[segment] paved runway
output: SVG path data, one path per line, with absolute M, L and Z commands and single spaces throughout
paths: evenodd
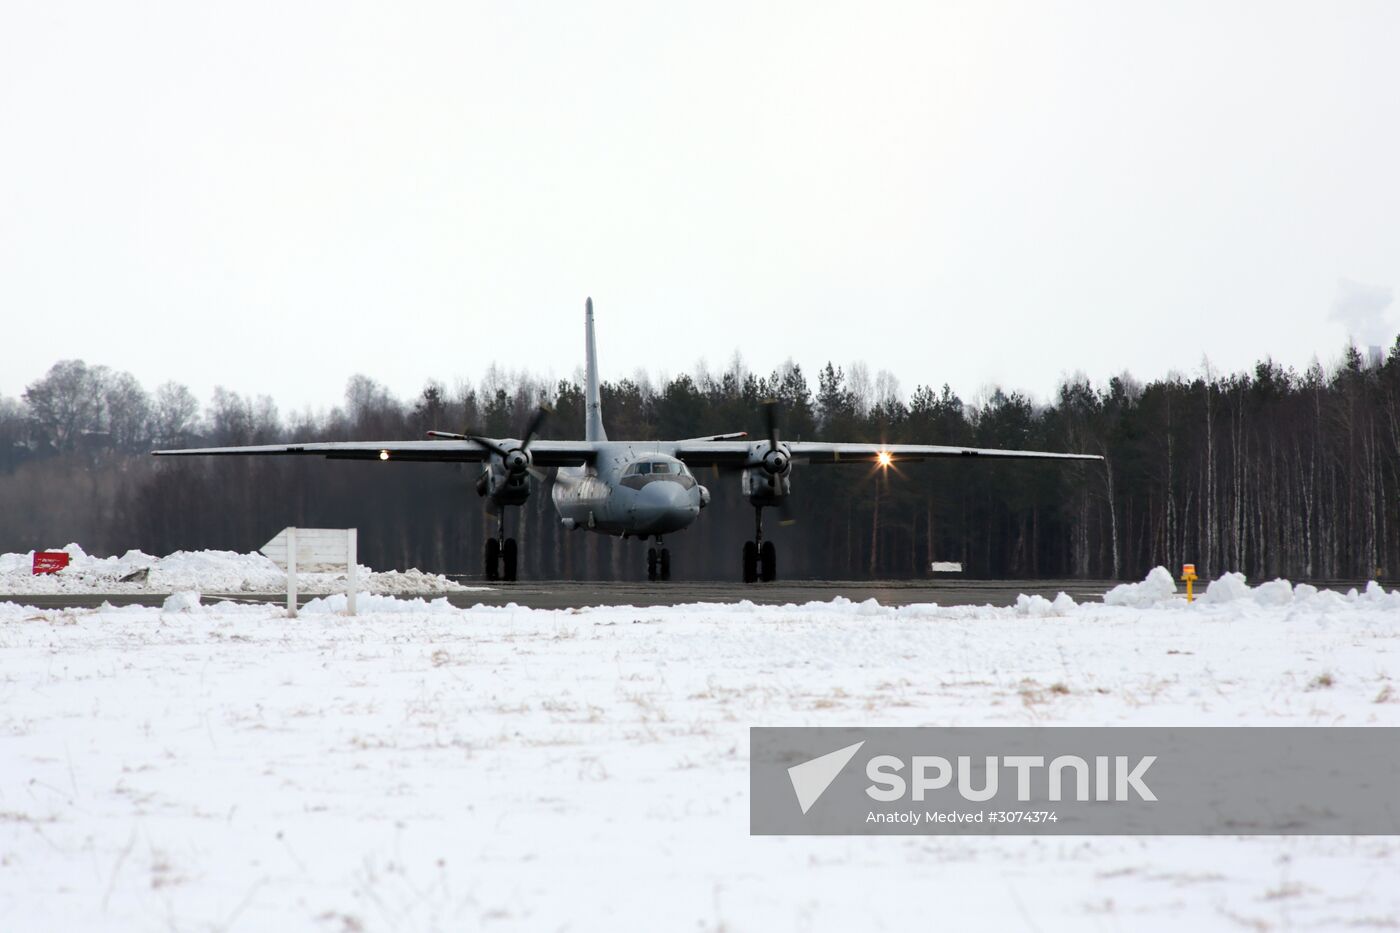
M 488 590 L 449 594 L 449 602 L 458 606 L 517 604 L 534 608 L 571 608 L 601 605 L 659 606 L 703 602 L 735 603 L 745 599 L 764 604 L 777 604 L 828 601 L 839 596 L 859 602 L 871 598 L 890 606 L 935 602 L 941 605 L 1011 605 L 1020 593 L 1043 595 L 1050 599 L 1063 590 L 1079 601 L 1095 601 L 1114 584 L 1109 581 L 1062 580 L 1012 581 L 920 580 L 916 581 L 795 581 L 747 585 L 725 582 L 671 582 L 667 583 L 531 581 L 495 585 Z M 0 601 L 14 601 L 43 608 L 96 607 L 105 602 L 115 605 L 161 605 L 166 594 L 126 594 L 0 595 Z M 239 601 L 281 602 L 286 597 L 273 595 L 228 594 Z M 221 596 L 205 593 L 205 602 L 212 602 Z M 302 602 L 314 597 L 304 594 Z

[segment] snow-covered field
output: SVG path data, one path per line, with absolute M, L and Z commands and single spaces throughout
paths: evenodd
M 873 930 L 882 929 L 1394 929 L 1400 922 L 1400 839 L 1381 837 L 1203 838 L 749 837 L 747 731 L 751 725 L 1207 724 L 1400 725 L 1400 593 L 1334 594 L 1276 583 L 1252 590 L 1232 577 L 1212 585 L 1210 599 L 1188 607 L 1156 577 L 1091 606 L 1029 597 L 1012 609 L 836 603 L 549 611 L 370 598 L 357 619 L 334 614 L 336 598 L 315 603 L 291 622 L 275 606 L 203 606 L 183 612 L 143 608 L 39 611 L 0 602 L 0 930 L 217 929 Z
M 34 552 L 0 554 L 0 594 L 121 593 L 166 593 L 182 590 L 227 594 L 243 593 L 260 594 L 286 592 L 286 573 L 263 554 L 222 551 L 181 551 L 158 558 L 133 549 L 120 557 L 97 557 L 88 554 L 76 543 L 60 549 L 70 555 L 69 566 L 53 574 L 32 575 Z M 376 572 L 360 565 L 358 577 L 360 589 L 374 594 L 442 593 L 471 590 L 442 576 L 417 570 Z M 300 593 L 327 593 L 345 590 L 345 573 L 301 573 L 297 574 Z

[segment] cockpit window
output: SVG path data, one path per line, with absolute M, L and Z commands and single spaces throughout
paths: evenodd
M 626 477 L 644 475 L 693 476 L 684 464 L 678 461 L 638 461 L 630 464 L 626 467 L 622 475 Z
M 695 478 L 685 464 L 675 459 L 665 460 L 635 461 L 628 464 L 622 473 L 621 482 L 624 487 L 635 490 L 640 490 L 645 486 L 656 482 L 679 483 L 684 489 L 693 489 L 696 484 Z

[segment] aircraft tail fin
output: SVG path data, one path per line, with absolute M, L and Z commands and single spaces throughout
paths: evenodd
M 592 301 L 590 296 L 586 302 L 586 393 L 585 402 L 586 414 L 585 437 L 586 441 L 606 441 L 607 437 L 602 420 L 594 325 L 594 318 Z

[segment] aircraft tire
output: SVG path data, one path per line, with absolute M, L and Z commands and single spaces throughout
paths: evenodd
M 763 582 L 773 582 L 776 578 L 776 549 L 773 541 L 765 541 L 759 551 L 759 558 L 758 577 Z
M 517 578 L 517 560 L 518 556 L 516 539 L 507 537 L 502 548 L 502 579 L 507 582 L 515 582 Z
M 484 565 L 485 577 L 487 581 L 496 581 L 499 577 L 500 544 L 496 538 L 492 537 L 487 539 L 484 552 Z
M 658 579 L 658 556 L 655 548 L 649 548 L 647 554 L 647 580 L 653 582 Z
M 661 581 L 670 581 L 670 554 L 668 548 L 662 548 L 659 555 L 658 574 Z
M 743 582 L 747 584 L 757 582 L 757 556 L 758 548 L 754 541 L 745 541 L 743 548 Z

